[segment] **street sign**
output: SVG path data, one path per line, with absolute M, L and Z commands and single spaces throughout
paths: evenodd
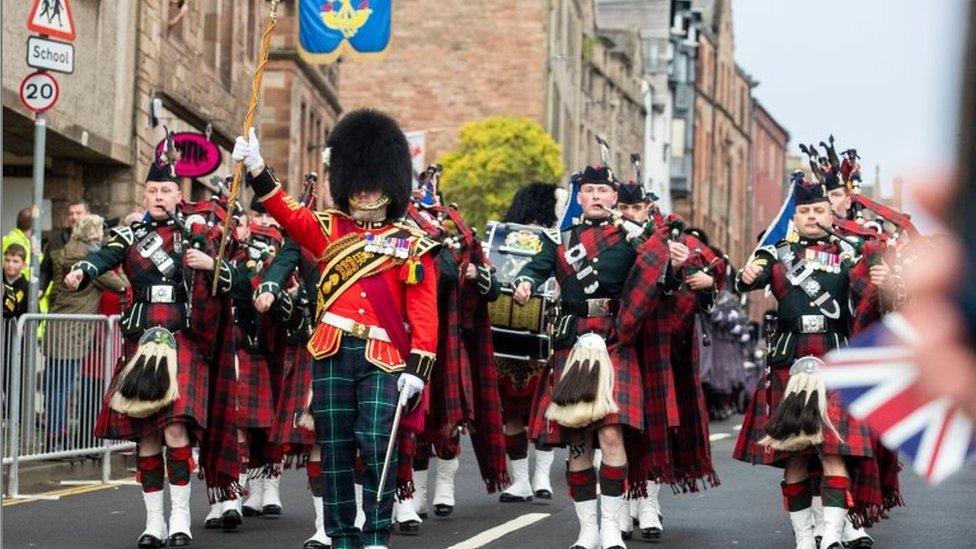
M 68 74 L 73 73 L 74 65 L 74 45 L 69 43 L 51 40 L 36 36 L 29 36 L 27 43 L 27 65 L 39 69 L 45 69 Z
M 34 0 L 27 24 L 28 30 L 41 34 L 69 41 L 74 41 L 76 37 L 76 29 L 69 0 Z
M 59 98 L 59 87 L 57 82 L 53 76 L 43 71 L 38 71 L 25 77 L 21 83 L 20 90 L 20 101 L 29 109 L 39 113 L 46 111 L 55 105 Z

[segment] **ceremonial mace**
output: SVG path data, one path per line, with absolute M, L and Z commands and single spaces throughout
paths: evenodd
M 271 37 L 276 24 L 278 0 L 270 0 L 271 7 L 266 20 L 258 58 L 258 63 L 252 78 L 251 93 L 247 110 L 244 118 L 242 134 L 246 136 L 253 125 L 260 97 L 261 86 L 264 72 L 268 59 Z M 235 165 L 235 170 L 227 202 L 227 212 L 232 212 L 239 194 L 244 170 L 243 161 L 238 161 Z M 218 265 L 226 252 L 229 235 L 231 215 L 228 215 L 224 220 L 218 252 L 215 260 Z M 214 276 L 211 291 L 214 297 L 217 292 L 219 277 Z

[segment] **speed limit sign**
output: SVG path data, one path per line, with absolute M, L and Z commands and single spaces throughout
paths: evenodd
M 21 83 L 20 88 L 20 99 L 24 106 L 38 113 L 46 111 L 55 105 L 59 98 L 60 89 L 57 82 L 51 74 L 43 71 L 38 71 L 25 77 Z

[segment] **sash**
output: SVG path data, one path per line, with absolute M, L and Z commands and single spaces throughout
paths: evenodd
M 398 351 L 403 361 L 407 361 L 411 350 L 409 336 L 406 331 L 401 313 L 394 306 L 396 302 L 388 283 L 381 277 L 376 274 L 360 278 L 360 284 L 366 294 L 376 313 L 381 326 L 387 331 L 391 341 Z M 426 413 L 429 406 L 430 389 L 426 387 L 413 407 L 408 406 L 401 420 L 401 427 L 408 432 L 419 433 L 424 431 Z
M 358 233 L 351 233 L 335 241 L 326 250 L 323 257 L 330 257 L 320 277 L 319 288 L 319 302 L 318 311 L 327 310 L 342 293 L 358 281 L 369 275 L 377 274 L 391 267 L 396 260 L 393 256 L 365 250 L 367 239 Z M 382 238 L 398 231 L 394 226 L 376 235 Z

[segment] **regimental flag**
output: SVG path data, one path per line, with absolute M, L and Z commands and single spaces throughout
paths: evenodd
M 579 178 L 581 174 L 575 171 L 570 177 L 568 184 L 569 195 L 567 200 L 557 222 L 557 226 L 561 232 L 568 230 L 574 225 L 579 223 L 582 219 L 583 215 L 583 208 L 578 198 L 579 194 Z
M 850 346 L 827 354 L 823 371 L 828 389 L 836 390 L 851 415 L 867 422 L 886 447 L 899 452 L 917 473 L 933 484 L 940 482 L 964 466 L 967 460 L 976 457 L 976 433 L 973 420 L 947 397 L 927 397 L 918 388 L 919 371 L 905 342 L 919 336 L 902 316 L 892 313 L 874 326 L 853 339 Z
M 793 190 L 793 185 L 791 185 L 791 189 L 789 194 L 782 205 L 780 210 L 771 222 L 763 234 L 750 258 L 754 257 L 757 251 L 764 246 L 774 246 L 779 242 L 786 238 L 789 233 L 794 229 L 792 219 L 795 212 L 795 196 Z
M 325 64 L 334 62 L 343 54 L 354 57 L 369 57 L 383 55 L 389 46 L 392 26 L 392 0 L 299 0 L 299 41 L 298 50 L 301 57 L 310 64 Z

